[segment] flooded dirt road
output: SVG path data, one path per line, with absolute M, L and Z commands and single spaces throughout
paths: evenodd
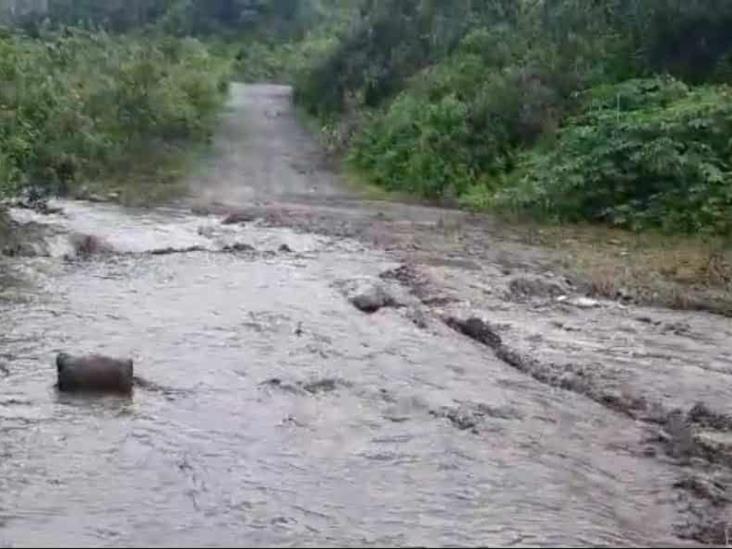
M 561 276 L 548 256 L 516 243 L 490 241 L 490 223 L 455 211 L 365 201 L 345 191 L 323 162 L 315 142 L 294 120 L 287 87 L 236 85 L 210 160 L 190 177 L 191 196 L 166 208 L 130 209 L 108 204 L 59 202 L 62 213 L 43 215 L 14 210 L 16 220 L 42 229 L 45 241 L 34 256 L 3 259 L 4 283 L 0 311 L 0 546 L 246 546 L 475 546 L 688 545 L 725 542 L 729 518 L 732 415 L 732 329 L 729 319 L 702 314 L 685 314 L 588 299 L 580 285 Z M 53 357 L 60 351 L 134 357 L 141 382 L 131 398 L 61 396 L 54 388 Z M 78 234 L 95 236 L 102 244 L 88 256 L 74 246 Z

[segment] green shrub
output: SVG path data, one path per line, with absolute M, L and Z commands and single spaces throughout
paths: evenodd
M 282 43 L 270 43 L 262 41 L 248 40 L 241 44 L 234 43 L 223 47 L 227 51 L 227 55 L 234 57 L 233 76 L 239 81 L 254 83 L 268 82 L 289 83 L 297 79 L 299 74 L 306 72 L 314 61 L 323 57 L 329 49 L 335 45 L 336 39 L 332 34 L 320 32 L 313 32 L 307 34 L 302 40 Z
M 453 96 L 448 96 L 435 103 L 426 103 L 406 93 L 394 102 L 385 117 L 375 119 L 365 130 L 353 149 L 351 160 L 355 166 L 366 171 L 375 182 L 391 190 L 403 190 L 430 197 L 441 197 L 450 185 L 459 194 L 472 179 L 470 160 L 463 145 L 469 138 L 469 130 L 467 122 L 468 106 Z
M 545 150 L 537 149 L 526 154 L 512 186 L 499 193 L 496 199 L 503 206 L 533 211 L 542 215 L 570 221 L 586 220 L 607 222 L 633 228 L 660 227 L 668 230 L 690 232 L 728 232 L 732 227 L 732 90 L 724 86 L 689 89 L 675 80 L 656 79 L 627 82 L 615 87 L 595 90 L 588 112 L 570 121 L 560 133 L 555 145 Z
M 155 146 L 163 150 L 176 144 L 208 137 L 227 84 L 227 67 L 209 54 L 198 41 L 150 37 L 113 37 L 106 34 L 67 30 L 61 34 L 36 40 L 12 35 L 0 39 L 0 163 L 0 189 L 7 194 L 29 184 L 46 187 L 49 191 L 64 192 L 73 182 L 106 175 L 111 168 L 134 169 L 133 151 Z
M 512 0 L 486 0 L 478 3 L 473 0 L 457 0 L 442 2 L 418 0 L 364 0 L 359 16 L 354 19 L 343 39 L 304 75 L 297 81 L 296 98 L 309 113 L 324 118 L 342 113 L 352 97 L 357 97 L 361 104 L 368 107 L 377 107 L 397 95 L 413 75 L 447 55 L 460 41 L 470 29 L 504 20 L 512 20 L 519 4 Z
M 732 82 L 732 3 L 727 0 L 612 0 L 592 3 L 585 0 L 503 1 L 364 0 L 362 10 L 342 39 L 296 83 L 296 100 L 329 127 L 338 127 L 339 119 L 358 121 L 351 141 L 350 160 L 370 180 L 386 187 L 436 198 L 455 194 L 469 208 L 512 207 L 562 219 L 601 221 L 631 227 L 659 226 L 670 230 L 723 232 L 730 230 L 730 185 L 732 129 L 729 125 L 729 88 L 708 85 Z
M 493 185 L 503 174 L 512 171 L 518 149 L 533 144 L 542 136 L 553 132 L 559 117 L 571 102 L 563 88 L 568 77 L 561 69 L 536 60 L 537 53 L 519 40 L 511 40 L 511 28 L 500 26 L 493 29 L 480 29 L 468 35 L 458 49 L 444 61 L 424 71 L 412 79 L 408 88 L 387 108 L 374 115 L 354 142 L 351 157 L 352 163 L 377 183 L 392 189 L 408 190 L 430 198 L 454 194 L 458 197 L 476 185 Z

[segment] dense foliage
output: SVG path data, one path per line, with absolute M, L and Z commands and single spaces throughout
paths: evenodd
M 730 100 L 732 73 L 732 2 L 726 0 L 317 0 L 0 0 L 0 18 L 22 25 L 27 36 L 8 35 L 0 41 L 3 86 L 0 92 L 0 180 L 6 190 L 34 181 L 59 188 L 123 164 L 148 141 L 170 144 L 206 135 L 223 90 L 224 59 L 233 64 L 235 77 L 247 81 L 296 81 L 296 100 L 321 121 L 334 142 L 347 145 L 351 163 L 379 185 L 432 198 L 454 198 L 471 208 L 509 208 L 560 220 L 589 220 L 639 228 L 653 226 L 689 232 L 731 230 L 732 140 Z M 88 31 L 66 31 L 68 24 Z M 203 38 L 205 48 L 188 36 Z
M 61 192 L 80 179 L 98 177 L 113 169 L 134 171 L 137 151 L 165 151 L 174 145 L 207 138 L 227 84 L 226 65 L 210 56 L 202 45 L 193 39 L 114 37 L 106 34 L 67 30 L 60 34 L 35 40 L 9 33 L 0 39 L 0 164 L 0 190 L 6 194 L 26 185 L 36 185 Z
M 114 177 L 115 173 L 134 173 L 138 167 L 162 175 L 163 160 L 208 137 L 233 67 L 238 76 L 251 80 L 285 79 L 308 59 L 319 57 L 334 43 L 335 25 L 344 25 L 354 4 L 346 0 L 0 0 L 0 21 L 15 28 L 0 36 L 0 193 L 13 193 L 29 185 L 54 192 L 65 192 L 76 182 Z
M 518 2 L 498 0 L 441 2 L 426 0 L 370 0 L 346 37 L 298 82 L 298 100 L 311 113 L 327 123 L 354 117 L 360 121 L 350 149 L 350 161 L 372 180 L 388 188 L 413 192 L 432 198 L 457 196 L 466 206 L 523 208 L 556 219 L 601 221 L 631 227 L 657 226 L 682 231 L 728 231 L 732 212 L 732 134 L 729 84 L 732 80 L 732 3 L 725 0 L 553 0 Z
M 338 44 L 338 36 L 344 32 L 356 10 L 357 3 L 352 0 L 304 0 L 299 3 L 299 14 L 295 19 L 296 25 L 284 25 L 270 24 L 257 25 L 252 31 L 245 31 L 218 41 L 219 49 L 235 59 L 234 74 L 236 78 L 246 82 L 290 82 L 309 71 L 311 66 L 329 54 Z M 269 19 L 286 21 L 275 10 Z
M 732 225 L 732 88 L 707 86 L 689 90 L 677 81 L 639 80 L 600 90 L 605 100 L 595 100 L 586 113 L 572 120 L 560 132 L 554 146 L 529 152 L 520 167 L 517 184 L 498 193 L 497 202 L 569 220 L 590 219 L 639 228 L 653 226 L 688 232 L 711 231 L 728 232 Z
M 403 87 L 405 80 L 418 70 L 433 63 L 450 50 L 466 31 L 481 18 L 502 17 L 513 11 L 514 0 L 486 0 L 480 3 L 473 0 L 456 0 L 452 2 L 441 2 L 434 0 L 365 0 L 351 30 L 332 53 L 321 61 L 298 85 L 298 99 L 313 113 L 321 116 L 343 111 L 350 95 L 356 95 L 364 105 L 373 107 Z
M 405 188 L 429 197 L 440 197 L 447 189 L 461 196 L 479 181 L 488 186 L 492 180 L 514 169 L 518 148 L 534 144 L 543 135 L 553 132 L 565 112 L 575 104 L 572 93 L 577 87 L 606 77 L 608 69 L 600 63 L 592 64 L 578 55 L 561 56 L 551 47 L 536 49 L 529 47 L 528 41 L 514 38 L 514 27 L 502 26 L 489 29 L 479 29 L 470 33 L 450 56 L 442 62 L 421 72 L 410 81 L 410 86 L 383 110 L 375 114 L 356 140 L 351 157 L 355 164 L 373 175 L 376 181 L 392 188 Z
M 190 35 L 222 35 L 235 36 L 244 32 L 270 37 L 287 38 L 303 33 L 310 23 L 315 13 L 315 0 L 174 0 L 164 17 L 163 26 L 167 32 Z
M 108 31 L 123 32 L 153 26 L 158 27 L 171 34 L 189 36 L 222 36 L 237 37 L 245 34 L 281 40 L 301 36 L 319 20 L 330 15 L 339 6 L 353 4 L 347 0 L 0 0 L 0 20 L 7 19 L 31 29 L 39 24 L 62 25 L 91 28 L 103 28 Z

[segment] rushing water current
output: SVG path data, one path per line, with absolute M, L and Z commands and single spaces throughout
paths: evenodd
M 581 396 L 548 387 L 507 366 L 486 350 L 434 321 L 420 328 L 401 309 L 386 309 L 369 316 L 353 307 L 338 288 L 343 281 L 378 274 L 397 265 L 386 255 L 353 241 L 249 224 L 225 226 L 219 220 L 174 208 L 136 210 L 110 205 L 68 201 L 59 204 L 64 213 L 42 217 L 14 211 L 15 218 L 47 225 L 48 256 L 14 260 L 6 265 L 23 283 L 4 287 L 0 311 L 0 546 L 99 545 L 171 546 L 294 545 L 650 545 L 673 541 L 673 472 L 632 450 L 643 436 L 640 426 Z M 130 398 L 59 395 L 55 389 L 54 356 L 59 351 L 132 357 L 142 383 Z M 69 260 L 71 234 L 94 234 L 111 250 L 86 260 Z

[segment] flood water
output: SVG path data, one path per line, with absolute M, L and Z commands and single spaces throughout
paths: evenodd
M 51 227 L 50 256 L 15 260 L 10 267 L 26 281 L 0 302 L 0 546 L 183 546 L 572 545 L 651 545 L 677 542 L 673 537 L 673 470 L 636 452 L 643 427 L 581 396 L 546 386 L 501 363 L 488 351 L 435 322 L 419 328 L 398 308 L 367 315 L 354 308 L 339 290 L 339 282 L 378 274 L 397 265 L 390 257 L 356 242 L 257 225 L 223 226 L 218 218 L 192 215 L 184 209 L 137 210 L 102 204 L 61 202 L 65 214 L 33 218 Z M 136 374 L 147 382 L 129 398 L 62 396 L 55 391 L 54 356 L 61 351 L 134 357 Z M 64 260 L 71 232 L 97 235 L 115 252 L 86 260 Z M 252 245 L 253 250 L 230 253 L 222 250 L 233 243 Z M 197 252 L 152 254 L 193 247 Z M 476 419 L 467 429 L 464 417 Z

